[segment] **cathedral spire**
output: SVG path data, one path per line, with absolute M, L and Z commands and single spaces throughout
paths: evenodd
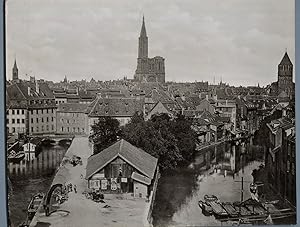
M 147 37 L 145 24 L 144 15 L 143 17 L 142 27 L 141 30 L 139 40 L 138 59 L 139 58 L 148 58 L 148 37 Z
M 144 16 L 143 14 L 142 29 L 141 27 L 140 37 L 147 37 L 146 29 L 145 24 Z

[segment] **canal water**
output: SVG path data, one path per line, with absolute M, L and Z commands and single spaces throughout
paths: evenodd
M 19 164 L 8 163 L 8 172 L 12 187 L 12 191 L 10 194 L 9 203 L 10 215 L 10 219 L 14 227 L 22 223 L 26 220 L 27 211 L 27 207 L 30 201 L 32 196 L 37 193 L 42 192 L 46 193 L 49 188 L 50 187 L 56 170 L 59 166 L 69 146 L 62 146 L 56 145 L 54 146 L 45 146 L 41 147 L 41 151 L 37 157 L 37 158 L 31 161 L 22 160 Z
M 216 220 L 214 216 L 205 216 L 198 205 L 198 200 L 204 200 L 204 194 L 215 195 L 222 201 L 227 202 L 241 201 L 250 198 L 250 193 L 249 188 L 250 184 L 253 180 L 252 174 L 252 170 L 259 167 L 262 163 L 263 154 L 262 150 L 258 147 L 251 146 L 247 143 L 242 145 L 232 145 L 227 143 L 224 143 L 204 149 L 196 154 L 192 163 L 187 167 L 178 169 L 168 172 L 163 173 L 159 181 L 152 215 L 154 226 L 220 226 L 222 223 Z M 244 185 L 243 196 L 241 192 L 242 185 L 241 181 L 243 176 Z

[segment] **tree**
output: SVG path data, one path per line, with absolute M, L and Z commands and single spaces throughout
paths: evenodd
M 196 148 L 197 136 L 196 132 L 192 129 L 192 121 L 191 119 L 187 119 L 184 115 L 180 114 L 179 113 L 170 126 L 171 128 L 170 130 L 177 140 L 177 145 L 183 157 L 186 161 L 190 161 L 193 155 Z
M 129 124 L 128 124 L 122 129 L 123 133 L 122 134 L 123 138 L 132 144 L 142 149 L 158 159 L 159 164 L 162 169 L 171 169 L 177 167 L 177 165 L 191 158 L 194 152 L 196 144 L 196 135 L 191 128 L 191 121 L 180 115 L 173 119 L 168 114 L 159 114 L 151 116 L 151 120 L 145 121 L 137 115 L 133 117 Z
M 94 149 L 93 153 L 96 154 L 100 152 L 111 145 L 117 141 L 120 135 L 119 122 L 118 120 L 109 116 L 105 117 L 101 117 L 97 120 L 99 121 L 93 125 L 92 124 L 92 129 L 93 133 L 90 137 L 94 144 Z

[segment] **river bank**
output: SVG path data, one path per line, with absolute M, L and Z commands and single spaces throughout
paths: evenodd
M 30 162 L 25 160 L 18 164 L 8 163 L 8 172 L 11 184 L 12 190 L 10 193 L 9 201 L 10 215 L 10 219 L 13 226 L 17 226 L 22 223 L 26 219 L 27 213 L 27 208 L 30 201 L 33 195 L 40 192 L 46 192 L 50 186 L 57 168 L 60 164 L 63 157 L 69 146 L 54 146 L 50 147 L 41 147 L 41 152 L 36 159 Z
M 245 182 L 244 199 L 250 198 L 249 185 L 253 180 L 252 170 L 258 168 L 262 161 L 255 161 L 255 155 L 256 149 L 249 146 L 233 146 L 228 143 L 222 143 L 215 146 L 211 146 L 197 153 L 188 167 L 181 167 L 173 171 L 163 173 L 159 181 L 157 193 L 153 211 L 153 222 L 154 226 L 180 226 L 184 225 L 199 226 L 219 226 L 222 224 L 212 216 L 208 217 L 202 214 L 201 210 L 198 205 L 198 201 L 203 200 L 204 194 L 215 194 L 223 201 L 233 202 L 234 201 L 240 201 L 241 197 L 241 176 Z
M 70 226 L 74 227 L 91 226 L 124 226 L 124 223 L 130 223 L 130 226 L 144 226 L 147 219 L 149 204 L 145 199 L 133 198 L 131 194 L 104 194 L 104 203 L 97 203 L 86 197 L 84 193 L 87 188 L 87 180 L 80 176 L 85 176 L 86 166 L 88 157 L 92 154 L 92 150 L 89 144 L 87 137 L 75 137 L 70 147 L 66 154 L 66 157 L 71 157 L 74 155 L 81 157 L 82 165 L 73 166 L 70 164 L 66 164 L 60 167 L 53 181 L 53 184 L 60 183 L 71 183 L 77 187 L 77 194 L 74 190 L 68 194 L 68 199 L 59 206 L 59 211 L 54 212 L 50 216 L 46 216 L 42 208 L 37 213 L 30 225 L 36 227 L 41 226 L 42 223 L 48 226 Z

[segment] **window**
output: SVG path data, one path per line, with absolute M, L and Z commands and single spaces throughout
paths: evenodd
M 31 114 L 33 114 L 33 110 L 31 110 Z
M 49 122 L 48 116 L 46 119 L 46 122 Z
M 46 125 L 46 130 L 49 131 L 49 125 Z
M 33 132 L 34 128 L 32 126 L 31 128 L 31 132 Z
M 33 118 L 31 118 L 31 123 L 33 123 Z
M 48 108 L 46 111 L 47 115 L 48 113 Z
M 15 119 L 12 119 L 12 123 L 14 124 L 15 123 Z
M 36 123 L 40 122 L 38 120 L 40 119 L 36 118 Z
M 12 115 L 16 114 L 15 113 L 15 110 L 12 110 Z
M 41 118 L 41 122 L 44 122 L 43 117 Z
M 19 110 L 17 110 L 17 116 L 19 114 Z
M 39 127 L 37 125 L 36 130 L 36 132 L 39 132 Z
M 25 119 L 22 119 L 22 123 L 24 124 L 25 123 Z
M 51 118 L 52 122 L 54 121 L 54 117 Z
M 64 128 L 65 127 L 61 127 L 61 131 L 63 132 Z
M 54 125 L 52 125 L 52 132 L 54 129 Z
M 67 128 L 69 133 L 69 131 L 70 131 L 68 126 Z
M 43 133 L 44 129 L 44 126 L 42 125 L 41 130 Z
M 22 110 L 22 114 L 24 115 L 24 110 Z
M 41 112 L 43 115 L 44 110 L 42 108 Z

